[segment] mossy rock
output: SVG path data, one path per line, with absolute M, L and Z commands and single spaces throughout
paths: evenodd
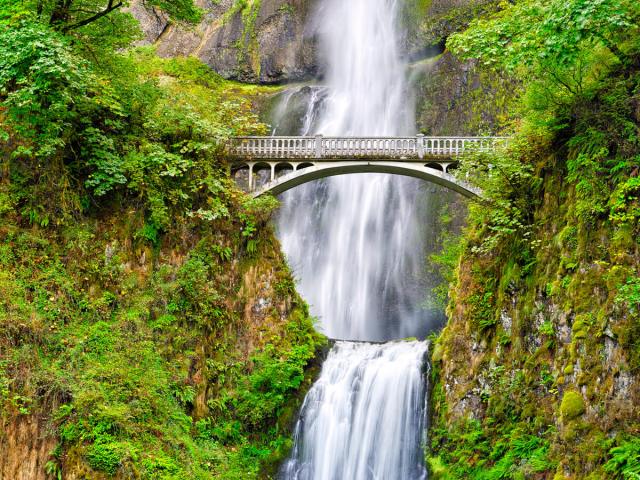
M 432 362 L 438 362 L 442 360 L 444 353 L 443 346 L 439 343 L 435 343 L 434 347 L 433 348 L 432 358 Z
M 573 390 L 565 392 L 560 407 L 560 412 L 564 421 L 575 419 L 585 412 L 585 404 L 581 394 Z

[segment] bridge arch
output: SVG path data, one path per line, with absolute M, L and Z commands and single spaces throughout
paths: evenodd
M 275 166 L 274 174 L 275 178 L 279 178 L 292 172 L 295 171 L 295 167 L 292 163 L 288 162 L 278 162 Z
M 441 170 L 413 163 L 390 162 L 380 161 L 365 162 L 355 160 L 326 163 L 310 164 L 304 169 L 299 168 L 287 174 L 275 178 L 271 181 L 255 189 L 251 194 L 256 197 L 268 192 L 277 195 L 300 185 L 323 178 L 340 175 L 359 173 L 385 173 L 405 176 L 422 179 L 445 187 L 455 191 L 469 198 L 475 198 L 480 196 L 480 190 L 468 184 Z

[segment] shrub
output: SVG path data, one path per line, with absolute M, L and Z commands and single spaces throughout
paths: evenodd
M 605 471 L 614 474 L 616 479 L 632 480 L 636 480 L 640 478 L 640 437 L 635 437 L 610 450 L 612 458 L 605 464 Z

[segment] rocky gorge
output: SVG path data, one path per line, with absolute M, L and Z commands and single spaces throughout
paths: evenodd
M 0 478 L 225 478 L 276 478 L 286 460 L 304 472 L 305 454 L 294 445 L 295 418 L 313 384 L 330 347 L 296 287 L 297 269 L 288 266 L 273 228 L 278 202 L 248 199 L 231 181 L 222 145 L 230 135 L 267 135 L 271 129 L 298 129 L 326 75 L 318 48 L 317 3 L 309 0 L 196 0 L 197 15 L 176 16 L 161 2 L 133 0 L 127 8 L 142 28 L 124 43 L 117 23 L 71 34 L 21 11 L 3 14 L 2 38 L 15 46 L 13 54 L 1 46 L 0 132 L 3 136 L 0 188 L 0 423 Z M 490 0 L 406 0 L 399 11 L 404 34 L 398 43 L 412 93 L 404 100 L 416 108 L 416 130 L 426 135 L 509 135 L 513 140 L 504 155 L 471 155 L 459 164 L 458 178 L 473 178 L 486 196 L 482 202 L 468 201 L 434 186 L 412 199 L 432 198 L 428 214 L 416 221 L 415 230 L 432 232 L 418 252 L 437 288 L 424 293 L 423 307 L 446 309 L 446 325 L 430 334 L 428 353 L 428 428 L 418 475 L 434 479 L 632 480 L 640 474 L 640 183 L 640 41 L 640 12 L 633 1 L 596 0 L 498 2 Z M 287 118 L 272 120 L 282 98 L 287 98 Z M 20 89 L 56 74 L 44 89 Z M 385 357 L 377 347 L 360 352 L 365 359 Z

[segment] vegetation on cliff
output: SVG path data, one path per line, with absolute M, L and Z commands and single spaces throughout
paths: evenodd
M 434 478 L 480 478 L 633 479 L 640 474 L 640 370 L 640 180 L 640 9 L 637 2 L 600 0 L 543 1 L 527 0 L 503 6 L 499 12 L 473 22 L 469 29 L 450 38 L 447 45 L 461 58 L 474 58 L 523 84 L 513 144 L 504 154 L 469 156 L 459 172 L 474 176 L 488 199 L 483 205 L 472 205 L 451 295 L 448 324 L 433 348 L 433 418 L 429 459 Z
M 230 135 L 265 133 L 251 106 L 269 90 L 226 82 L 195 59 L 159 59 L 152 48 L 129 48 L 143 36 L 120 0 L 0 0 L 0 424 L 0 475 L 11 479 L 24 463 L 40 465 L 35 478 L 253 478 L 270 474 L 288 449 L 293 411 L 313 376 L 314 358 L 324 344 L 298 295 L 267 221 L 276 205 L 272 199 L 250 200 L 231 183 L 220 147 Z M 421 35 L 436 44 L 449 35 L 448 48 L 462 60 L 475 59 L 484 71 L 462 80 L 467 83 L 491 81 L 489 99 L 480 87 L 458 102 L 475 131 L 493 128 L 500 121 L 515 138 L 508 152 L 468 156 L 458 171 L 481 185 L 487 201 L 470 207 L 469 226 L 462 238 L 445 235 L 439 273 L 451 282 L 448 324 L 434 345 L 431 444 L 427 459 L 434 479 L 581 478 L 637 479 L 640 471 L 640 8 L 634 0 L 522 0 L 514 2 L 470 2 L 470 7 L 453 8 L 421 25 Z M 226 20 L 240 16 L 243 27 L 233 55 L 260 77 L 262 72 L 255 27 L 262 2 L 236 0 Z M 192 24 L 204 14 L 188 0 L 146 2 L 166 13 L 174 24 Z M 9 450 L 25 420 L 37 419 L 26 450 Z M 406 4 L 414 13 L 436 8 L 438 2 L 414 0 Z M 456 114 L 437 128 L 444 130 L 462 125 Z M 473 104 L 490 101 L 491 115 Z
M 288 448 L 293 413 L 311 379 L 313 359 L 324 344 L 295 289 L 293 281 L 267 222 L 277 202 L 270 198 L 251 200 L 231 183 L 220 147 L 229 135 L 263 133 L 265 128 L 253 113 L 251 101 L 263 95 L 265 89 L 226 82 L 195 59 L 160 60 L 151 49 L 125 50 L 139 36 L 135 21 L 118 7 L 99 16 L 98 2 L 79 0 L 72 2 L 0 2 L 0 154 L 0 425 L 0 476 L 15 478 L 24 463 L 39 463 L 35 478 L 252 478 L 273 469 Z M 7 447 L 16 441 L 10 437 L 24 419 L 37 419 L 45 426 L 32 435 L 25 456 Z M 181 21 L 197 19 L 197 11 L 190 2 L 156 2 Z M 42 445 L 51 447 L 37 460 Z

